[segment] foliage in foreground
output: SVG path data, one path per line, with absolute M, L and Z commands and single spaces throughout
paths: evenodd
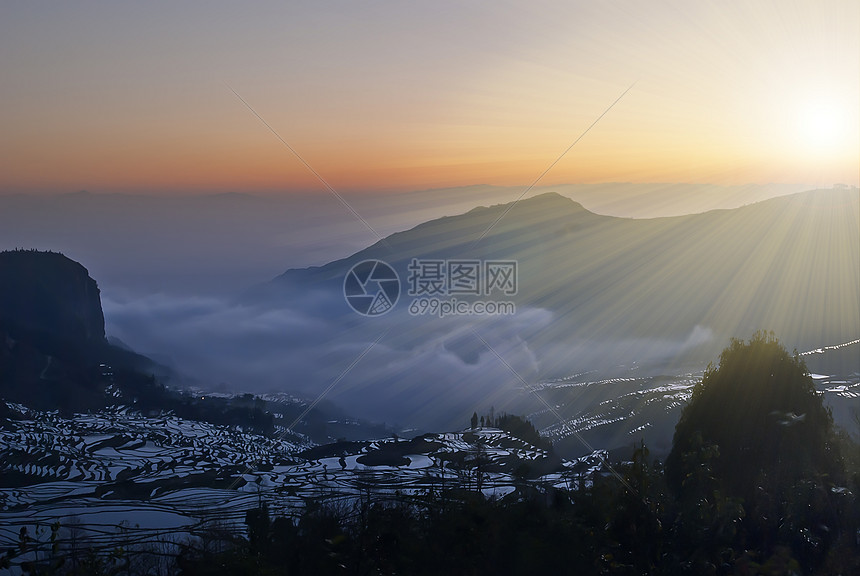
M 860 572 L 860 548 L 856 539 L 860 523 L 860 506 L 855 495 L 860 487 L 855 479 L 850 492 L 803 484 L 796 487 L 796 501 L 786 503 L 791 513 L 781 519 L 780 527 L 771 534 L 767 522 L 748 522 L 747 503 L 705 486 L 697 497 L 676 498 L 668 488 L 660 463 L 650 463 L 647 448 L 639 446 L 631 462 L 616 468 L 618 476 L 600 476 L 592 485 L 567 492 L 540 493 L 526 490 L 516 499 L 493 501 L 472 492 L 440 494 L 415 499 L 381 500 L 366 499 L 349 507 L 313 506 L 298 518 L 272 517 L 264 506 L 247 514 L 248 537 L 237 546 L 219 554 L 201 554 L 190 550 L 179 560 L 183 575 L 245 574 L 427 574 L 503 575 L 531 574 L 852 574 Z M 815 536 L 823 530 L 828 538 Z

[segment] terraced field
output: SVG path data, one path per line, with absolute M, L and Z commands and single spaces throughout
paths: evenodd
M 619 449 L 628 451 L 634 443 L 644 439 L 653 454 L 663 457 L 670 451 L 675 425 L 683 407 L 688 401 L 697 382 L 701 380 L 703 372 L 699 371 L 675 376 L 636 376 L 596 379 L 590 374 L 581 374 L 542 383 L 533 392 L 543 397 L 543 405 L 553 407 L 530 413 L 528 417 L 539 429 L 542 436 L 552 440 L 555 450 L 570 457 L 587 455 L 596 447 L 612 450 Z M 833 413 L 835 423 L 854 435 L 858 432 L 854 423 L 854 414 L 860 413 L 860 373 L 846 375 L 811 374 L 815 387 Z
M 477 491 L 494 498 L 516 497 L 518 490 L 567 488 L 607 472 L 608 448 L 624 448 L 645 437 L 653 453 L 670 444 L 675 421 L 702 373 L 673 376 L 597 379 L 591 374 L 581 374 L 540 384 L 530 393 L 542 396 L 544 408 L 528 417 L 555 446 L 554 454 L 493 427 L 421 435 L 409 440 L 395 438 L 315 444 L 306 436 L 277 427 L 273 437 L 236 427 L 179 418 L 170 412 L 147 416 L 124 407 L 66 417 L 5 402 L 6 418 L 0 418 L 0 551 L 19 545 L 24 530 L 34 556 L 50 546 L 51 526 L 58 523 L 57 536 L 64 545 L 78 541 L 106 551 L 114 547 L 177 546 L 209 530 L 242 531 L 246 512 L 265 502 L 274 515 L 292 515 L 314 501 L 350 507 L 363 498 L 418 498 L 449 488 Z M 846 376 L 811 374 L 838 424 L 850 423 L 860 407 L 860 373 Z M 580 456 L 563 460 L 557 453 Z
M 20 405 L 6 404 L 14 413 L 0 433 L 0 549 L 17 545 L 23 527 L 29 536 L 46 540 L 50 534 L 49 526 L 59 521 L 61 537 L 67 541 L 73 534 L 93 545 L 109 545 L 121 539 L 128 544 L 159 541 L 178 542 L 214 525 L 229 529 L 239 528 L 246 512 L 264 500 L 275 514 L 289 514 L 314 500 L 348 503 L 372 492 L 377 497 L 412 497 L 443 488 L 458 487 L 501 498 L 529 484 L 545 489 L 554 486 L 565 487 L 599 470 L 607 454 L 600 452 L 576 461 L 564 461 L 498 429 L 484 428 L 455 433 L 421 435 L 411 440 L 386 439 L 315 446 L 303 436 L 282 432 L 274 438 L 207 423 L 180 419 L 167 413 L 148 418 L 124 408 L 64 418 L 53 412 L 37 412 Z

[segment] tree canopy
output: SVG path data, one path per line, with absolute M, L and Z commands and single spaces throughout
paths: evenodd
M 684 410 L 676 427 L 672 451 L 667 460 L 667 473 L 670 484 L 678 491 L 702 467 L 702 454 L 708 453 L 708 464 L 721 489 L 730 494 L 750 499 L 760 487 L 788 486 L 805 477 L 834 475 L 841 468 L 834 434 L 832 416 L 815 390 L 804 362 L 795 354 L 789 354 L 772 333 L 759 331 L 747 342 L 735 338 L 721 354 L 718 367 L 709 366 Z

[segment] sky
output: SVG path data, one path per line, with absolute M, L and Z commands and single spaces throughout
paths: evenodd
M 607 2 L 542 0 L 529 2 L 226 2 L 210 0 L 181 2 L 4 2 L 0 17 L 0 194 L 88 191 L 133 193 L 327 192 L 309 168 L 342 193 L 383 193 L 474 185 L 528 186 L 576 142 L 539 182 L 544 185 L 610 182 L 679 182 L 729 185 L 789 183 L 814 187 L 860 183 L 860 5 L 856 1 L 774 2 Z

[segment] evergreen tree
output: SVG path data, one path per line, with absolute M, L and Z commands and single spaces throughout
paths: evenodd
M 721 355 L 719 367 L 709 366 L 684 410 L 676 427 L 672 450 L 667 460 L 668 479 L 675 489 L 680 489 L 699 463 L 684 457 L 698 448 L 693 445 L 699 437 L 703 445 L 716 447 L 719 453 L 713 460 L 713 474 L 730 493 L 750 499 L 764 480 L 787 485 L 811 474 L 837 474 L 841 466 L 834 434 L 832 416 L 815 390 L 805 365 L 800 358 L 789 354 L 772 333 L 757 332 L 748 343 L 734 338 Z

